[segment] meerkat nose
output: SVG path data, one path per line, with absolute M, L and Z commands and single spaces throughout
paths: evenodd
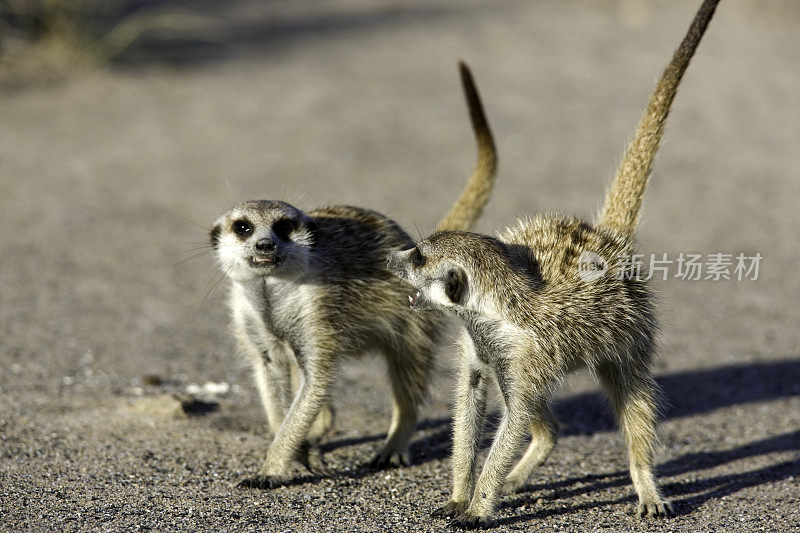
M 267 238 L 264 238 L 257 241 L 254 246 L 255 250 L 260 254 L 269 254 L 274 252 L 276 248 L 275 244 L 272 240 Z

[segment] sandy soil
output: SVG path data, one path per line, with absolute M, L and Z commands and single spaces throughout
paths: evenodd
M 145 42 L 129 53 L 126 67 L 79 76 L 60 86 L 34 87 L 0 96 L 0 298 L 0 529 L 13 530 L 442 530 L 446 523 L 428 516 L 447 496 L 452 349 L 443 350 L 432 393 L 413 443 L 414 466 L 379 473 L 359 467 L 379 445 L 390 411 L 380 360 L 370 357 L 345 364 L 334 394 L 339 426 L 325 446 L 336 476 L 310 479 L 298 469 L 299 483 L 268 492 L 234 489 L 236 479 L 256 468 L 270 439 L 247 370 L 235 353 L 213 261 L 202 249 L 208 225 L 231 203 L 247 198 L 283 198 L 305 209 L 325 203 L 354 203 L 387 213 L 413 232 L 425 235 L 459 192 L 473 161 L 473 144 L 455 70 L 459 57 L 471 63 L 498 140 L 502 166 L 496 193 L 478 229 L 489 232 L 529 212 L 560 211 L 590 217 L 599 205 L 605 185 L 663 67 L 693 15 L 697 2 L 382 2 L 199 2 L 219 19 L 195 31 L 213 36 L 214 46 L 199 46 L 193 32 L 167 47 Z M 758 281 L 656 281 L 664 326 L 658 375 L 667 399 L 658 460 L 660 480 L 678 515 L 655 526 L 662 531 L 787 530 L 800 525 L 800 334 L 798 330 L 800 195 L 800 10 L 795 2 L 724 1 L 683 83 L 646 199 L 640 241 L 646 253 L 762 254 Z M 623 447 L 608 409 L 588 375 L 578 373 L 567 383 L 557 409 L 564 426 L 556 452 L 521 493 L 504 498 L 497 515 L 497 529 L 642 530 L 653 527 L 631 515 L 635 503 Z M 173 396 L 208 381 L 231 385 L 210 414 L 186 416 Z

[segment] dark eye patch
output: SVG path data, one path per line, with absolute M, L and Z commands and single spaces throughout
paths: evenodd
M 275 222 L 272 227 L 272 230 L 275 235 L 282 240 L 287 241 L 291 233 L 297 228 L 297 224 L 294 220 L 287 218 L 283 218 Z
M 231 228 L 234 233 L 235 234 L 240 237 L 245 238 L 251 234 L 254 229 L 252 223 L 245 219 L 240 219 L 233 222 Z
M 425 265 L 426 259 L 420 252 L 419 248 L 415 247 L 410 255 L 410 259 L 411 263 L 415 268 L 419 268 Z

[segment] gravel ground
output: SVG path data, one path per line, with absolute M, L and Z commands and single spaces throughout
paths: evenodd
M 221 530 L 440 531 L 446 524 L 428 514 L 448 497 L 452 347 L 442 350 L 431 397 L 413 442 L 413 467 L 377 472 L 360 468 L 378 446 L 388 424 L 389 406 L 381 361 L 374 357 L 345 363 L 334 393 L 339 423 L 324 446 L 336 476 L 311 479 L 298 469 L 298 483 L 271 491 L 236 490 L 235 481 L 258 466 L 270 438 L 247 370 L 235 353 L 213 260 L 200 249 L 212 221 L 232 203 L 244 198 L 283 198 L 305 209 L 325 203 L 354 203 L 387 213 L 413 232 L 425 235 L 457 195 L 473 162 L 473 143 L 458 83 L 456 60 L 470 61 L 498 141 L 502 167 L 493 199 L 478 229 L 489 233 L 527 213 L 555 210 L 590 217 L 600 204 L 603 190 L 657 78 L 694 13 L 698 1 L 442 2 L 353 2 L 201 2 L 218 19 L 180 35 L 186 42 L 141 42 L 125 57 L 126 67 L 77 76 L 67 84 L 26 88 L 0 97 L 1 224 L 0 291 L 0 528 L 7 530 Z M 796 530 L 800 521 L 800 335 L 798 329 L 800 194 L 800 9 L 795 1 L 723 1 L 682 86 L 646 199 L 640 241 L 646 253 L 759 253 L 763 256 L 757 281 L 656 281 L 664 324 L 658 373 L 666 398 L 658 462 L 660 481 L 678 516 L 652 524 L 637 519 L 624 449 L 607 407 L 589 376 L 578 372 L 566 384 L 557 408 L 563 428 L 557 449 L 520 494 L 505 497 L 497 513 L 497 529 L 715 531 Z M 187 400 L 195 386 L 222 382 L 211 409 Z M 198 48 L 199 36 L 212 36 L 215 45 Z

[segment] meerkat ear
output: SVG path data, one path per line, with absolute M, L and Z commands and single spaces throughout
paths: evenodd
M 211 228 L 210 235 L 210 240 L 213 248 L 216 248 L 218 246 L 221 229 L 221 225 L 216 223 L 212 229 Z
M 461 303 L 465 294 L 467 286 L 467 279 L 464 271 L 458 268 L 454 268 L 448 271 L 445 289 L 445 293 L 452 303 L 457 304 Z

